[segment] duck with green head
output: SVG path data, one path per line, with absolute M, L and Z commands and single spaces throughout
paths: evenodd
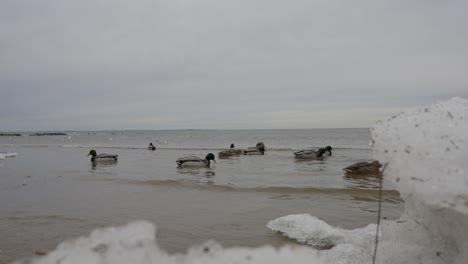
M 105 153 L 97 155 L 97 153 L 95 150 L 91 150 L 86 156 L 90 156 L 91 154 L 91 161 L 94 162 L 116 162 L 118 159 L 118 155 L 116 154 L 109 154 Z
M 214 163 L 216 163 L 214 154 L 212 153 L 208 153 L 204 159 L 202 159 L 196 156 L 189 156 L 180 158 L 176 160 L 177 165 L 180 167 L 210 167 L 210 163 L 211 159 Z
M 294 153 L 295 158 L 298 159 L 322 159 L 325 152 L 326 152 L 324 148 L 320 148 L 320 149 L 316 151 L 312 149 L 307 149 L 299 151 Z
M 331 153 L 332 148 L 331 146 L 327 146 L 323 149 L 325 150 L 324 156 L 332 156 L 332 151 Z

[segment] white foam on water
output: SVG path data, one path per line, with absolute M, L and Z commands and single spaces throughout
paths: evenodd
M 5 157 L 16 157 L 18 154 L 19 153 L 0 153 Z

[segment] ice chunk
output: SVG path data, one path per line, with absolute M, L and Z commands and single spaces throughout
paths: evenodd
M 380 227 L 380 235 L 377 259 L 377 263 L 432 263 L 436 264 L 449 263 L 466 263 L 468 256 L 468 164 L 466 158 L 468 154 L 468 101 L 459 97 L 427 107 L 408 110 L 377 124 L 372 130 L 374 157 L 387 166 L 383 176 L 395 182 L 405 201 L 405 212 L 398 221 L 383 221 Z M 312 245 L 325 241 L 336 246 L 327 251 L 327 255 L 338 262 L 351 263 L 370 263 L 373 247 L 372 224 L 362 229 L 346 230 L 331 227 L 314 217 L 305 215 L 291 215 L 269 222 L 269 227 L 299 241 Z
M 381 122 L 371 130 L 374 143 L 374 157 L 384 163 L 389 163 L 384 176 L 388 179 L 393 180 L 402 194 L 414 196 L 423 203 L 440 207 L 450 207 L 467 215 L 468 211 L 468 101 L 461 98 L 454 98 L 448 101 L 435 104 L 429 107 L 418 108 L 404 112 L 390 118 L 386 122 Z
M 289 215 L 269 222 L 267 225 L 272 230 L 281 232 L 286 236 L 295 239 L 300 242 L 305 243 L 319 249 L 332 249 L 324 252 L 328 259 L 332 260 L 332 263 L 369 263 L 372 259 L 372 246 L 375 239 L 376 225 L 372 224 L 362 228 L 350 230 L 332 227 L 325 222 L 315 217 L 308 214 L 301 214 L 297 215 Z
M 62 243 L 53 251 L 44 256 L 15 262 L 14 264 L 23 264 L 27 263 L 44 264 L 54 263 L 69 264 L 121 264 L 136 263 L 140 264 L 151 263 L 171 264 L 198 263 L 208 264 L 213 263 L 261 263 L 270 264 L 291 262 L 309 264 L 317 264 L 328 263 L 320 252 L 308 247 L 285 247 L 278 249 L 268 246 L 253 249 L 249 248 L 235 248 L 225 249 L 213 240 L 191 248 L 184 254 L 169 255 L 158 247 L 154 239 L 155 235 L 155 228 L 151 223 L 144 221 L 138 221 L 119 228 L 106 228 L 93 231 L 89 237 L 84 237 Z

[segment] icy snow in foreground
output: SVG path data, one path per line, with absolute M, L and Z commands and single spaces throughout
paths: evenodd
M 295 263 L 313 264 L 328 263 L 324 261 L 321 253 L 307 247 L 285 247 L 278 249 L 268 246 L 254 249 L 244 248 L 236 248 L 224 249 L 217 243 L 212 241 L 190 248 L 185 255 L 178 254 L 170 255 L 159 249 L 154 239 L 155 229 L 151 223 L 144 221 L 137 221 L 122 227 L 114 228 L 97 229 L 88 237 L 79 238 L 75 240 L 61 243 L 56 249 L 45 256 L 36 258 L 32 263 L 39 264 L 53 263 L 68 264 L 74 263 L 99 264 L 158 263 L 176 263 L 180 264 L 189 263 L 201 263 L 205 264 L 216 263 L 256 263 L 275 264 L 286 263 L 293 259 Z M 30 263 L 27 259 L 15 263 Z
M 376 263 L 467 263 L 468 255 L 468 101 L 461 98 L 454 98 L 448 101 L 435 104 L 429 107 L 414 109 L 404 112 L 376 125 L 372 130 L 372 137 L 374 141 L 374 157 L 384 164 L 388 163 L 384 176 L 395 183 L 405 201 L 405 213 L 398 221 L 383 221 L 380 228 L 380 238 Z M 343 230 L 331 227 L 322 221 L 309 215 L 289 215 L 269 222 L 268 227 L 287 236 L 316 247 L 324 243 L 334 247 L 325 253 L 335 263 L 368 263 L 372 261 L 373 248 L 372 229 L 376 225 L 370 225 L 362 229 L 350 230 Z

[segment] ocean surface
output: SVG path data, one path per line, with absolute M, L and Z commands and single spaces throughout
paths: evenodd
M 168 252 L 183 252 L 191 245 L 211 239 L 217 240 L 224 246 L 257 246 L 268 244 L 276 246 L 295 242 L 272 231 L 265 226 L 268 221 L 290 214 L 311 214 L 332 225 L 347 228 L 358 228 L 377 221 L 379 177 L 375 176 L 346 176 L 342 169 L 356 162 L 372 160 L 369 129 L 316 129 L 312 130 L 207 130 L 143 131 L 66 131 L 66 136 L 34 136 L 24 132 L 22 136 L 0 136 L 0 153 L 18 153 L 17 157 L 8 157 L 0 161 L 0 250 L 0 264 L 33 255 L 36 250 L 50 251 L 61 241 L 83 235 L 98 227 L 123 224 L 132 220 L 145 219 L 157 224 L 157 239 L 160 246 Z M 403 204 L 394 186 L 383 178 L 382 218 L 396 219 L 402 214 Z M 246 156 L 218 159 L 217 153 L 233 144 L 240 149 L 254 146 L 258 142 L 263 142 L 267 149 L 264 156 Z M 194 155 L 204 158 L 207 153 L 215 153 L 217 163 L 208 168 L 190 169 L 177 168 L 175 161 L 180 157 Z M 292 152 L 305 148 L 320 148 L 329 145 L 333 147 L 333 155 L 324 160 L 296 161 Z M 99 153 L 119 154 L 119 161 L 114 164 L 92 164 L 86 155 L 93 148 Z M 158 148 L 155 152 L 145 149 L 150 142 Z

